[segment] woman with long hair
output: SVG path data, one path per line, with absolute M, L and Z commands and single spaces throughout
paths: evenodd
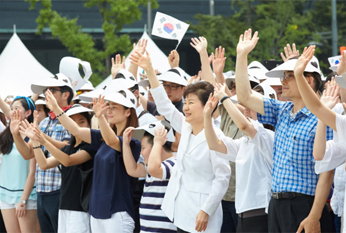
M 135 111 L 136 99 L 134 95 L 128 90 L 123 90 L 116 92 L 107 92 L 104 97 L 100 96 L 97 101 L 94 99 L 93 109 L 99 122 L 100 130 L 96 130 L 80 127 L 60 109 L 49 89 L 46 93 L 46 102 L 48 106 L 57 116 L 62 125 L 74 136 L 90 144 L 90 148 L 97 151 L 94 157 L 93 185 L 92 186 L 89 207 L 89 212 L 91 216 L 90 223 L 92 232 L 132 232 L 134 228 L 134 210 L 132 196 L 133 191 L 130 177 L 126 172 L 123 160 L 122 149 L 122 136 L 125 129 L 130 126 L 134 127 L 138 127 L 138 119 Z M 130 145 L 133 156 L 137 162 L 141 148 L 139 141 L 132 139 Z M 102 113 L 107 109 L 107 120 Z M 105 101 L 105 100 L 109 102 L 109 106 Z
M 36 189 L 34 185 L 35 181 L 35 177 L 36 163 L 35 159 L 25 160 L 23 158 L 16 148 L 12 134 L 19 131 L 19 125 L 22 120 L 26 119 L 31 123 L 33 120 L 33 111 L 35 110 L 35 106 L 33 102 L 29 97 L 17 96 L 13 101 L 11 105 L 11 123 L 0 135 L 0 152 L 2 155 L 2 160 L 0 166 L 0 206 L 7 232 L 37 232 L 37 216 L 36 212 L 37 206 L 37 202 Z
M 214 151 L 209 150 L 204 133 L 204 119 L 203 110 L 210 94 L 213 93 L 214 87 L 209 82 L 201 81 L 189 85 L 184 92 L 184 101 L 183 111 L 185 115 L 177 110 L 168 97 L 163 87 L 157 78 L 151 63 L 148 51 L 146 58 L 139 53 L 131 54 L 131 62 L 135 63 L 145 70 L 149 79 L 152 88 L 151 92 L 157 106 L 157 110 L 161 114 L 169 121 L 174 129 L 181 134 L 181 138 L 177 153 L 177 162 L 173 168 L 171 176 L 162 205 L 162 209 L 170 220 L 177 226 L 179 232 L 219 232 L 222 224 L 222 214 L 221 201 L 228 187 L 230 175 L 230 167 L 228 161 L 215 155 Z M 218 137 L 224 135 L 220 130 L 215 128 Z

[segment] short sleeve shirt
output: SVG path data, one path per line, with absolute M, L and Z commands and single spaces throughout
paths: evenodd
M 314 196 L 318 179 L 318 175 L 314 171 L 315 162 L 313 156 L 313 146 L 318 119 L 305 107 L 297 112 L 295 118 L 290 117 L 293 106 L 293 102 L 286 102 L 278 101 L 273 99 L 263 98 L 264 108 L 264 115 L 258 114 L 258 121 L 264 124 L 269 124 L 275 127 L 274 149 L 272 191 L 275 192 L 296 192 Z M 329 127 L 327 130 L 327 140 L 332 139 L 333 132 Z
M 60 189 L 61 181 L 61 174 L 58 167 L 53 168 L 45 170 L 40 169 L 40 167 L 36 164 L 36 182 L 37 192 L 50 192 L 55 191 Z M 53 120 L 50 117 L 46 117 L 39 125 L 41 131 L 53 139 L 59 141 L 69 141 L 70 137 L 70 133 L 62 126 L 57 118 Z M 51 157 L 51 155 L 46 148 L 42 146 L 42 150 L 46 157 Z
M 94 162 L 93 181 L 91 195 L 89 205 L 89 212 L 94 218 L 101 219 L 107 219 L 111 218 L 111 215 L 117 212 L 126 211 L 134 220 L 134 210 L 132 197 L 133 193 L 130 176 L 127 174 L 123 160 L 122 152 L 117 151 L 110 147 L 103 141 L 99 130 L 91 130 L 91 148 L 98 148 L 94 158 Z M 130 145 L 135 161 L 137 161 L 139 157 L 141 149 L 141 144 L 137 139 L 132 138 Z M 121 136 L 118 136 L 122 148 L 123 141 Z

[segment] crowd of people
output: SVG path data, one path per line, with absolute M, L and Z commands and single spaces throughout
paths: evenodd
M 103 89 L 95 90 L 89 81 L 76 91 L 70 78 L 61 73 L 31 86 L 32 96 L 18 96 L 0 100 L 0 209 L 7 232 L 40 232 L 79 233 L 120 232 L 296 232 L 346 232 L 343 222 L 345 184 L 346 136 L 342 129 L 346 124 L 345 112 L 346 108 L 346 83 L 340 75 L 346 73 L 346 53 L 342 53 L 337 70 L 324 77 L 314 54 L 315 46 L 308 46 L 301 55 L 294 45 L 287 44 L 281 56 L 284 62 L 270 70 L 257 61 L 248 64 L 248 54 L 254 49 L 260 37 L 249 29 L 240 36 L 237 51 L 235 71 L 225 72 L 225 49 L 219 46 L 211 56 L 207 52 L 208 41 L 203 37 L 192 38 L 191 45 L 200 55 L 201 71 L 191 78 L 179 66 L 179 53 L 173 49 L 168 58 L 171 69 L 160 73 L 160 67 L 153 67 L 145 39 L 138 42 L 130 56 L 131 65 L 127 68 L 119 54 L 112 58 L 112 82 Z M 145 71 L 139 75 L 139 67 Z

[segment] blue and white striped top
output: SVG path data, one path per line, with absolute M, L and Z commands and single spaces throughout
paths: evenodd
M 161 209 L 161 206 L 171 174 L 171 168 L 175 165 L 176 161 L 176 157 L 171 157 L 160 163 L 163 171 L 162 179 L 155 178 L 147 174 L 139 209 L 140 217 L 141 233 L 148 232 L 158 232 L 165 233 L 176 232 L 177 230 L 174 224 L 169 220 Z

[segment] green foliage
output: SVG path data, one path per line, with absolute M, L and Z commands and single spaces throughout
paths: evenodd
M 219 15 L 215 16 L 196 14 L 195 18 L 199 20 L 199 24 L 190 26 L 198 35 L 202 35 L 208 39 L 209 45 L 208 52 L 212 52 L 214 47 L 221 45 L 226 48 L 226 56 L 228 57 L 225 70 L 234 70 L 234 65 L 236 54 L 236 47 L 239 40 L 239 36 L 248 28 L 259 32 L 259 41 L 255 49 L 249 54 L 249 62 L 256 60 L 260 61 L 272 59 L 281 59 L 279 55 L 285 45 L 295 43 L 300 51 L 311 41 L 319 42 L 320 38 L 316 33 L 316 27 L 312 10 L 307 9 L 307 1 L 303 0 L 287 1 L 288 0 L 266 1 L 242 0 L 233 0 L 231 6 L 233 13 L 230 17 L 224 17 Z M 320 52 L 320 49 L 315 52 Z
M 129 25 L 136 21 L 141 19 L 142 14 L 139 8 L 140 5 L 145 5 L 150 1 L 153 9 L 157 8 L 158 4 L 156 0 L 85 0 L 84 6 L 88 8 L 97 6 L 100 12 L 103 21 L 102 28 L 104 33 L 103 44 L 103 50 L 96 49 L 95 42 L 91 35 L 82 31 L 82 27 L 78 23 L 78 18 L 70 19 L 66 17 L 62 17 L 58 12 L 52 10 L 52 4 L 51 0 L 27 0 L 30 4 L 30 10 L 36 9 L 36 3 L 40 2 L 42 6 L 39 12 L 37 20 L 36 18 L 38 34 L 42 34 L 43 28 L 50 27 L 53 37 L 57 37 L 72 55 L 86 61 L 90 62 L 93 72 L 91 80 L 95 85 L 101 82 L 110 72 L 110 56 L 116 53 L 126 54 L 130 52 L 132 44 L 128 35 L 118 35 L 125 24 Z

